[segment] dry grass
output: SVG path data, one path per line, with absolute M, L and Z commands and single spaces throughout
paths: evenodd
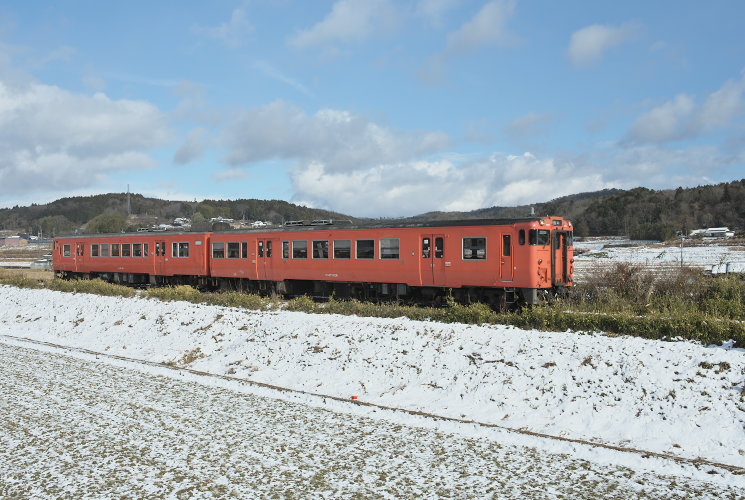
M 52 250 L 51 246 L 33 245 L 29 247 L 0 247 L 0 259 L 23 259 L 34 260 L 43 258 L 45 254 L 49 254 Z
M 52 270 L 30 269 L 4 269 L 0 268 L 0 279 L 23 279 L 43 281 L 46 282 L 54 279 L 54 274 Z

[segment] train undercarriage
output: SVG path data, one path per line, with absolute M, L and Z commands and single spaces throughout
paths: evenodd
M 434 287 L 416 287 L 398 283 L 335 282 L 327 281 L 299 280 L 270 281 L 235 278 L 180 275 L 164 276 L 133 273 L 79 273 L 67 271 L 56 271 L 55 276 L 60 279 L 72 280 L 77 279 L 99 279 L 112 283 L 142 288 L 187 285 L 209 292 L 234 291 L 259 294 L 265 296 L 280 296 L 288 298 L 300 296 L 309 296 L 318 300 L 327 300 L 332 297 L 338 299 L 352 299 L 377 302 L 395 302 L 430 305 L 444 305 L 451 299 L 462 304 L 485 303 L 497 310 L 507 310 L 538 303 L 548 292 L 542 290 L 527 288 L 468 287 L 456 288 Z

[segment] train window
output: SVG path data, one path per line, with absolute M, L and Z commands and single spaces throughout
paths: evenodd
M 328 259 L 329 255 L 329 244 L 328 240 L 313 240 L 313 259 Z
M 246 259 L 248 258 L 248 242 L 242 242 L 241 245 L 241 258 Z
M 178 244 L 177 242 L 173 242 L 172 245 L 172 249 L 171 256 L 175 258 L 178 257 Z
M 187 242 L 180 242 L 182 243 L 178 243 L 178 257 L 184 258 L 188 258 L 190 256 L 190 252 L 189 243 Z
M 511 235 L 507 234 L 503 235 L 502 234 L 503 246 L 503 250 L 502 255 L 506 257 L 512 256 L 511 255 Z
M 227 258 L 232 259 L 236 259 L 240 258 L 240 243 L 238 242 L 230 242 L 228 243 L 227 252 Z
M 549 244 L 550 240 L 550 234 L 549 230 L 543 230 L 531 229 L 529 233 L 529 241 L 530 245 L 540 245 L 545 246 Z
M 272 241 L 267 241 L 266 244 L 266 254 L 267 258 L 271 258 L 272 256 Z
M 101 244 L 100 247 L 100 256 L 103 257 L 109 257 L 110 253 L 109 252 L 109 244 Z
M 468 238 L 463 238 L 463 259 L 472 260 L 486 260 L 486 238 L 482 237 L 470 237 Z
M 400 238 L 381 238 L 380 243 L 380 259 L 399 259 L 400 255 Z
M 548 245 L 550 241 L 550 231 L 548 230 L 538 230 L 537 244 L 542 245 Z
M 258 241 L 258 257 L 264 257 L 264 241 Z
M 569 231 L 565 234 L 567 234 L 566 239 L 567 237 L 567 246 L 573 246 L 573 231 Z
M 430 240 L 429 238 L 423 238 L 422 241 L 422 258 L 426 259 L 430 258 L 431 247 Z
M 292 243 L 292 249 L 293 249 L 292 253 L 293 259 L 307 259 L 308 255 L 308 242 L 305 240 L 294 240 Z
M 225 253 L 224 242 L 213 242 L 212 247 L 212 258 L 215 259 L 221 259 L 225 257 Z
M 97 244 L 92 244 L 91 247 L 91 257 L 98 257 L 99 255 L 99 245 Z
M 149 253 L 149 245 L 148 243 L 144 243 L 143 246 L 143 255 L 144 257 L 148 257 Z
M 71 255 L 71 245 L 67 244 L 63 245 L 63 256 L 66 257 L 70 257 Z
M 351 240 L 347 239 L 341 239 L 339 240 L 334 240 L 333 247 L 334 245 L 334 259 L 351 259 Z
M 120 255 L 120 244 L 111 244 L 111 256 L 114 257 L 119 257 Z
M 132 245 L 132 253 L 133 257 L 142 257 L 142 244 L 140 243 L 136 243 Z
M 436 237 L 438 238 L 435 238 L 435 257 L 438 258 L 443 258 L 444 256 L 444 238 L 440 237 Z
M 290 245 L 289 241 L 283 241 L 282 244 L 283 248 L 282 250 L 282 254 L 284 259 L 289 259 L 290 257 Z
M 375 259 L 375 249 L 374 240 L 356 240 L 356 247 L 357 245 L 356 255 L 357 259 Z
M 521 245 L 525 245 L 526 241 L 526 236 L 525 231 L 524 229 L 520 229 L 519 232 L 519 244 Z
M 131 245 L 127 243 L 128 244 L 122 244 L 121 247 L 121 256 L 124 257 L 130 257 L 131 255 Z

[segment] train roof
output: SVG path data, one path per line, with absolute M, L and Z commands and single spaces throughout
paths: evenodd
M 178 231 L 156 231 L 120 233 L 103 233 L 60 236 L 54 239 L 76 239 L 98 237 L 158 235 L 168 236 L 173 235 L 189 235 L 209 233 L 216 234 L 249 233 L 267 233 L 272 232 L 276 233 L 300 231 L 356 229 L 367 229 L 408 228 L 481 226 L 513 225 L 519 223 L 537 222 L 548 217 L 535 217 L 521 218 L 442 220 L 426 221 L 376 221 L 368 223 L 355 224 L 348 220 L 322 221 L 295 221 L 289 225 L 275 227 L 245 228 L 213 231 L 209 230 L 201 231 L 182 230 Z

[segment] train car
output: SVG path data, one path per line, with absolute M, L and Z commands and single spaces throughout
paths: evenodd
M 54 238 L 53 265 L 56 276 L 62 278 L 81 278 L 85 279 L 98 278 L 117 283 L 137 285 L 194 284 L 209 277 L 208 247 L 209 233 L 174 232 L 140 232 L 131 234 L 121 234 L 81 235 Z
M 349 297 L 368 299 L 439 300 L 452 293 L 454 298 L 465 303 L 479 301 L 502 307 L 518 302 L 535 304 L 542 295 L 557 294 L 573 284 L 573 229 L 571 223 L 559 217 L 535 217 L 523 219 L 478 220 L 354 225 L 320 221 L 308 224 L 298 223 L 280 228 L 200 233 L 145 233 L 57 238 L 53 266 L 60 277 L 99 277 L 117 282 L 155 285 L 185 283 L 226 290 L 245 290 L 280 294 Z M 130 247 L 127 258 L 121 255 L 123 245 Z M 114 245 L 118 245 L 117 256 L 112 256 Z M 139 257 L 132 256 L 136 244 Z
M 542 294 L 556 293 L 573 284 L 573 229 L 570 222 L 558 217 L 524 219 L 449 221 L 412 224 L 384 224 L 357 226 L 321 223 L 287 226 L 279 229 L 213 233 L 211 239 L 210 274 L 216 286 L 231 289 L 268 290 L 287 295 L 309 294 L 319 296 L 370 298 L 411 298 L 434 299 L 451 294 L 462 302 L 484 301 L 500 307 L 515 302 L 535 303 Z

